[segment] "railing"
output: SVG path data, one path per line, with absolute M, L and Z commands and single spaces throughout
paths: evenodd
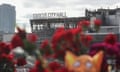
M 115 33 L 119 33 L 119 26 L 101 26 L 100 29 L 99 33 L 108 33 L 112 32 Z

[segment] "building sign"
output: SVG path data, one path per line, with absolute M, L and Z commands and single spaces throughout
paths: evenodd
M 41 19 L 54 18 L 65 18 L 66 17 L 66 13 L 64 12 L 58 12 L 60 13 L 56 12 L 58 13 L 43 13 L 37 14 L 33 14 L 33 19 Z

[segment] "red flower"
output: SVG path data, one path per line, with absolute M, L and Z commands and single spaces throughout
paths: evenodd
M 65 31 L 65 28 L 64 27 L 60 27 L 56 29 L 55 33 L 61 32 Z
M 14 48 L 19 47 L 17 46 L 23 47 L 23 43 L 21 38 L 17 35 L 16 35 L 12 38 L 11 43 L 13 47 Z
M 81 20 L 83 21 L 78 22 L 78 25 L 79 27 L 84 26 L 88 27 L 90 24 L 90 22 L 86 20 Z
M 83 20 L 79 22 L 78 25 L 79 27 L 77 28 L 82 28 L 83 31 L 86 31 L 90 24 L 91 23 L 87 20 Z
M 86 35 L 86 39 L 88 42 L 92 41 L 93 37 L 90 35 Z
M 49 45 L 49 41 L 47 39 L 43 41 L 41 45 L 42 50 L 43 49 L 45 48 Z
M 46 69 L 42 71 L 41 71 L 37 68 L 35 68 L 37 67 L 33 68 L 28 72 L 46 72 L 50 72 L 50 71 Z
M 43 68 L 41 63 L 38 59 L 35 63 L 35 66 L 28 72 L 50 72 L 47 68 Z
M 62 68 L 61 68 L 57 70 L 54 71 L 56 72 L 70 72 L 64 67 Z
M 26 31 L 23 29 L 19 29 L 21 28 L 17 27 L 18 33 L 17 34 L 21 39 L 25 39 L 26 37 Z
M 77 27 L 80 28 L 82 27 L 82 21 L 80 21 L 79 23 L 78 21 Z
M 82 35 L 81 37 L 81 41 L 84 45 L 88 46 L 91 41 L 92 41 L 93 37 L 89 35 Z
M 28 63 L 26 62 L 25 58 L 18 58 L 16 62 L 18 66 L 22 66 Z
M 60 68 L 62 66 L 57 62 L 52 62 L 48 65 L 52 71 L 54 71 Z
M 0 62 L 4 62 L 5 61 L 9 62 L 13 62 L 13 55 L 4 54 L 4 53 L 0 55 Z
M 37 41 L 38 37 L 37 35 L 32 33 L 33 34 L 28 34 L 27 36 L 27 40 L 28 40 L 33 43 L 35 43 Z
M 4 59 L 8 59 L 8 55 L 3 53 L 3 54 L 0 55 L 0 62 L 6 60 Z
M 117 36 L 114 34 L 108 34 L 105 38 L 105 42 L 109 44 L 115 44 L 117 40 Z
M 65 40 L 64 35 L 65 37 L 65 31 L 60 31 L 62 32 L 57 32 L 53 35 L 52 39 L 52 43 L 56 45 L 60 43 Z
M 82 29 L 81 28 L 77 28 L 75 29 L 71 29 L 72 34 L 74 35 L 78 34 L 82 32 Z
M 14 59 L 14 55 L 10 54 L 9 54 L 7 58 L 9 58 L 7 59 L 12 61 Z
M 83 25 L 88 27 L 90 24 L 90 22 L 86 20 L 83 20 L 82 23 Z
M 100 26 L 102 23 L 102 21 L 98 19 L 96 19 L 95 21 L 94 19 L 94 23 L 96 26 Z
M 29 72 L 40 72 L 36 67 L 31 69 L 30 70 Z
M 58 57 L 59 56 L 55 53 L 56 54 L 51 55 L 51 58 L 55 58 L 54 59 Z
M 0 42 L 0 53 L 2 53 L 9 54 L 12 48 L 10 44 L 7 44 L 3 42 Z
M 66 30 L 65 32 L 64 39 L 68 41 L 69 42 L 71 42 L 73 38 L 73 34 L 71 30 Z
M 38 67 L 42 64 L 41 63 L 38 59 L 35 63 L 35 67 Z

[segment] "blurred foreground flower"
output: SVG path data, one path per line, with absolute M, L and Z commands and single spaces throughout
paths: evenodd
M 94 20 L 94 27 L 96 32 L 98 32 L 102 23 L 103 22 L 99 19 L 95 19 L 97 20 Z
M 117 36 L 114 34 L 108 34 L 105 38 L 103 42 L 100 43 L 96 43 L 92 45 L 90 49 L 89 54 L 92 56 L 98 52 L 98 51 L 103 50 L 105 53 L 102 66 L 102 71 L 104 71 L 102 72 L 107 71 L 107 61 L 108 57 L 114 57 L 116 61 L 115 65 L 116 64 L 115 66 L 118 67 L 120 66 L 120 62 L 119 58 L 120 54 L 119 51 L 120 53 L 120 45 L 119 47 L 120 43 L 117 42 Z

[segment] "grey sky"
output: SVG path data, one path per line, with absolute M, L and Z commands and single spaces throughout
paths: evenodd
M 84 16 L 84 10 L 87 8 L 91 10 L 93 10 L 99 8 L 109 8 L 107 7 L 112 8 L 116 8 L 117 6 L 120 7 L 120 0 L 0 0 L 0 4 L 4 3 L 11 4 L 15 6 L 16 6 L 16 12 L 17 24 L 21 26 L 26 26 L 24 25 L 25 23 L 28 29 L 26 29 L 30 31 L 29 19 L 30 19 L 33 13 L 37 13 L 52 12 L 66 12 L 67 16 L 71 17 Z

